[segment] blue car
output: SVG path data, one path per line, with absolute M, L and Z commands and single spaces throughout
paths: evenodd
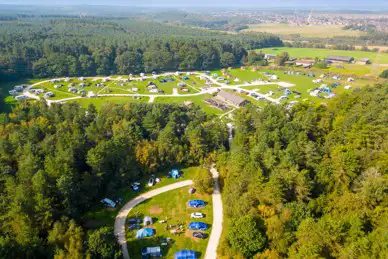
M 206 230 L 208 229 L 208 225 L 206 223 L 200 222 L 191 222 L 189 225 L 189 229 L 192 230 Z
M 193 208 L 204 207 L 206 205 L 204 201 L 202 200 L 191 200 L 188 202 L 188 206 Z

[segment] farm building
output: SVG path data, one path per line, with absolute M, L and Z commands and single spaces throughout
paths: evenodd
M 363 59 L 359 59 L 356 63 L 362 65 L 364 65 L 371 64 L 371 60 L 368 58 L 361 58 Z
M 277 56 L 278 55 L 272 54 L 265 54 L 264 57 L 264 59 L 269 60 L 274 60 Z
M 334 63 L 339 63 L 337 62 L 344 63 L 350 63 L 354 61 L 354 58 L 353 57 L 345 56 L 328 56 L 326 59 L 327 62 Z
M 220 91 L 217 96 L 218 99 L 234 105 L 240 107 L 245 105 L 249 102 L 248 101 L 241 97 L 224 91 Z
M 311 68 L 314 63 L 314 61 L 312 60 L 296 60 L 295 63 L 296 66 L 301 66 L 305 68 Z

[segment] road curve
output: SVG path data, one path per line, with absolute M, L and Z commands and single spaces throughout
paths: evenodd
M 120 245 L 122 246 L 123 256 L 126 259 L 130 259 L 129 255 L 126 238 L 125 231 L 125 224 L 127 216 L 132 209 L 137 205 L 142 202 L 152 197 L 160 194 L 166 192 L 179 188 L 194 184 L 192 180 L 184 180 L 186 181 L 179 182 L 162 187 L 148 192 L 140 195 L 135 198 L 131 200 L 122 207 L 117 216 L 115 220 L 114 228 L 114 232 Z
M 212 196 L 213 208 L 213 219 L 212 230 L 205 254 L 205 259 L 217 259 L 217 249 L 222 232 L 223 212 L 223 208 L 222 203 L 220 186 L 219 181 L 219 174 L 217 170 L 213 165 L 210 170 L 211 171 L 214 182 L 213 192 Z

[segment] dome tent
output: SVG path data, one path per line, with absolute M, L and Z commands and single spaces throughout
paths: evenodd
M 138 230 L 136 234 L 136 238 L 141 238 L 150 237 L 155 235 L 155 233 L 154 229 L 150 228 L 146 228 Z
M 151 216 L 145 216 L 143 222 L 144 226 L 147 226 L 153 224 L 153 222 Z
M 198 258 L 195 251 L 183 249 L 183 250 L 176 252 L 174 256 L 174 259 L 196 259 Z

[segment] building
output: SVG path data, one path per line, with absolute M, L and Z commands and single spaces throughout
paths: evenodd
M 296 66 L 301 66 L 305 68 L 310 68 L 314 65 L 314 61 L 312 60 L 296 60 L 295 63 Z
M 222 91 L 220 91 L 217 96 L 218 99 L 226 102 L 239 107 L 246 105 L 248 102 L 247 100 L 239 96 L 232 94 L 228 92 Z
M 364 65 L 371 64 L 371 60 L 368 58 L 363 58 L 359 60 L 355 63 L 362 65 Z
M 350 63 L 354 61 L 354 58 L 353 57 L 345 56 L 328 56 L 326 59 L 327 62 L 332 63 Z
M 265 54 L 264 57 L 264 59 L 268 60 L 272 60 L 276 59 L 277 55 L 271 54 Z

